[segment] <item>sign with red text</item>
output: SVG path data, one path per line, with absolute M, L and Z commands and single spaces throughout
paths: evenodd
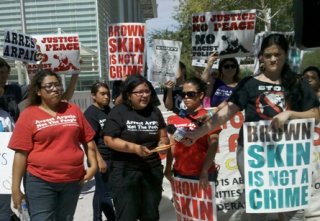
M 153 42 L 152 66 L 151 76 L 150 76 L 152 81 L 155 81 L 160 83 L 164 83 L 170 80 L 175 83 L 179 66 L 180 57 L 182 42 L 178 41 L 166 40 L 158 39 L 154 39 Z
M 36 46 L 38 51 L 43 54 L 42 65 L 43 69 L 51 70 L 56 73 L 63 74 L 70 74 L 79 73 L 80 69 L 80 43 L 79 39 L 78 34 L 50 34 L 46 35 L 36 35 L 32 36 L 36 39 Z M 29 73 L 36 72 L 38 68 L 38 64 L 29 64 L 27 68 Z
M 198 180 L 193 180 L 175 177 L 174 176 L 172 184 L 172 189 L 175 211 L 176 211 L 177 221 L 182 221 L 186 220 L 191 221 L 217 221 L 216 215 L 215 194 L 215 184 L 212 182 L 210 182 L 210 186 L 205 190 L 201 188 Z
M 37 52 L 34 38 L 28 35 L 10 30 L 5 30 L 4 40 L 3 53 L 3 57 L 9 58 L 14 60 L 18 60 L 29 63 L 35 63 L 36 61 L 36 56 Z
M 319 205 L 320 199 L 320 124 L 315 125 L 314 143 L 312 163 L 312 182 L 309 206 L 304 210 L 305 212 L 305 217 L 306 221 L 311 220 L 320 220 L 320 203 Z
M 248 122 L 244 123 L 244 147 L 245 179 L 246 211 L 249 213 L 271 213 L 293 211 L 306 208 L 309 206 L 312 178 L 312 158 L 314 127 L 314 119 L 302 119 L 300 120 L 292 120 L 285 124 L 281 130 L 272 130 L 270 125 L 271 121 Z
M 218 11 L 193 14 L 192 17 L 192 59 L 201 59 L 206 60 L 209 55 L 214 51 L 218 52 L 220 58 L 227 57 L 238 57 L 249 56 L 251 53 L 255 32 L 256 14 L 256 10 L 251 10 Z
M 108 42 L 109 76 L 109 81 L 120 80 L 129 75 L 133 75 L 138 74 L 142 75 L 144 73 L 145 51 L 145 23 L 117 23 L 108 25 Z
M 0 180 L 0 194 L 11 194 L 12 178 L 12 170 L 13 160 L 15 152 L 7 147 L 12 134 L 11 132 L 0 132 L 0 169 L 1 173 Z

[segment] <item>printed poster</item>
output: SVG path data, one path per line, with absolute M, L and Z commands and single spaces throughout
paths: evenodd
M 270 213 L 292 211 L 306 208 L 309 206 L 312 180 L 312 157 L 314 130 L 314 119 L 290 120 L 282 130 L 270 130 L 270 121 L 248 122 L 244 124 L 244 137 L 245 179 L 246 211 L 249 213 Z
M 155 39 L 153 42 L 152 66 L 151 76 L 151 80 L 161 83 L 164 83 L 170 80 L 175 82 L 177 73 L 178 72 L 181 50 L 182 42 L 178 41 Z
M 12 134 L 11 132 L 0 132 L 0 169 L 1 173 L 0 180 L 0 194 L 11 194 L 12 178 L 12 168 L 14 156 L 15 152 L 7 147 Z
M 24 62 L 31 63 L 36 63 L 36 59 L 37 51 L 35 42 L 37 41 L 31 36 L 11 30 L 5 30 L 4 35 L 3 56 L 3 57 Z
M 210 186 L 205 191 L 201 188 L 198 180 L 193 180 L 175 177 L 174 176 L 174 181 L 171 183 L 175 210 L 176 211 L 177 221 L 182 221 L 186 220 L 191 221 L 217 221 L 216 215 L 215 194 L 215 184 L 212 182 L 210 182 Z
M 256 10 L 251 10 L 218 11 L 192 14 L 192 59 L 206 60 L 209 55 L 214 51 L 218 52 L 220 58 L 227 57 L 237 57 L 250 56 L 253 44 L 255 34 Z
M 109 75 L 109 80 L 112 81 L 116 80 L 120 80 L 124 77 L 131 75 L 138 74 L 143 75 L 144 71 L 145 55 L 145 38 L 146 32 L 144 23 L 117 23 L 108 25 L 108 43 Z
M 79 73 L 80 69 L 80 43 L 79 39 L 78 34 L 49 34 L 45 35 L 36 35 L 32 36 L 36 39 L 36 45 L 38 52 L 43 53 L 42 65 L 43 69 L 51 70 L 56 73 L 61 74 L 72 74 Z M 27 68 L 29 73 L 37 72 L 38 66 L 37 64 L 29 64 Z

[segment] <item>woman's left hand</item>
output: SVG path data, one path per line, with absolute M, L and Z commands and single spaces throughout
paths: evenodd
M 271 129 L 276 130 L 283 129 L 286 122 L 290 119 L 291 115 L 291 111 L 286 111 L 282 112 L 273 117 L 272 121 L 271 119 L 271 123 L 270 125 Z

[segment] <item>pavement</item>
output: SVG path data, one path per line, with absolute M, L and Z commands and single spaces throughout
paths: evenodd
M 77 207 L 74 218 L 74 221 L 92 221 L 93 217 L 92 201 L 95 187 L 95 183 L 94 179 L 93 179 L 84 185 L 78 201 Z M 176 220 L 175 211 L 172 202 L 170 201 L 172 193 L 171 190 L 170 184 L 167 179 L 163 178 L 163 188 L 164 190 L 162 195 L 162 199 L 159 207 L 160 217 L 160 221 L 172 221 Z

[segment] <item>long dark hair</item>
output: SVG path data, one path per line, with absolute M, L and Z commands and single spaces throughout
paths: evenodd
M 220 59 L 218 67 L 219 75 L 220 80 L 222 77 L 222 69 L 224 65 L 227 61 L 229 61 L 236 65 L 236 73 L 233 78 L 234 82 L 239 82 L 240 80 L 240 67 L 238 62 L 236 58 L 224 58 Z
M 301 83 L 297 74 L 292 71 L 287 61 L 286 61 L 282 69 L 281 74 L 281 80 L 282 84 L 285 89 L 286 93 L 285 94 L 285 99 L 291 110 L 301 111 L 301 104 L 303 97 L 302 89 L 301 87 Z M 261 49 L 259 55 L 262 55 L 266 48 L 271 47 L 269 46 L 275 45 L 279 46 L 286 54 L 287 55 L 288 54 L 289 46 L 288 42 L 284 35 L 280 34 L 271 34 L 264 38 L 261 45 Z
M 207 88 L 207 84 L 203 81 L 200 79 L 196 77 L 192 77 L 190 78 L 186 80 L 185 80 L 184 84 L 189 83 L 190 83 L 197 87 L 198 92 L 202 92 L 204 93 L 204 97 L 205 96 Z
M 52 76 L 56 77 L 60 85 L 62 85 L 61 77 L 57 74 L 54 72 L 50 70 L 40 70 L 32 79 L 29 90 L 29 97 L 28 95 L 29 102 L 29 106 L 34 105 L 40 105 L 41 103 L 41 97 L 37 94 L 40 89 L 41 91 L 41 86 L 44 78 L 48 76 Z

